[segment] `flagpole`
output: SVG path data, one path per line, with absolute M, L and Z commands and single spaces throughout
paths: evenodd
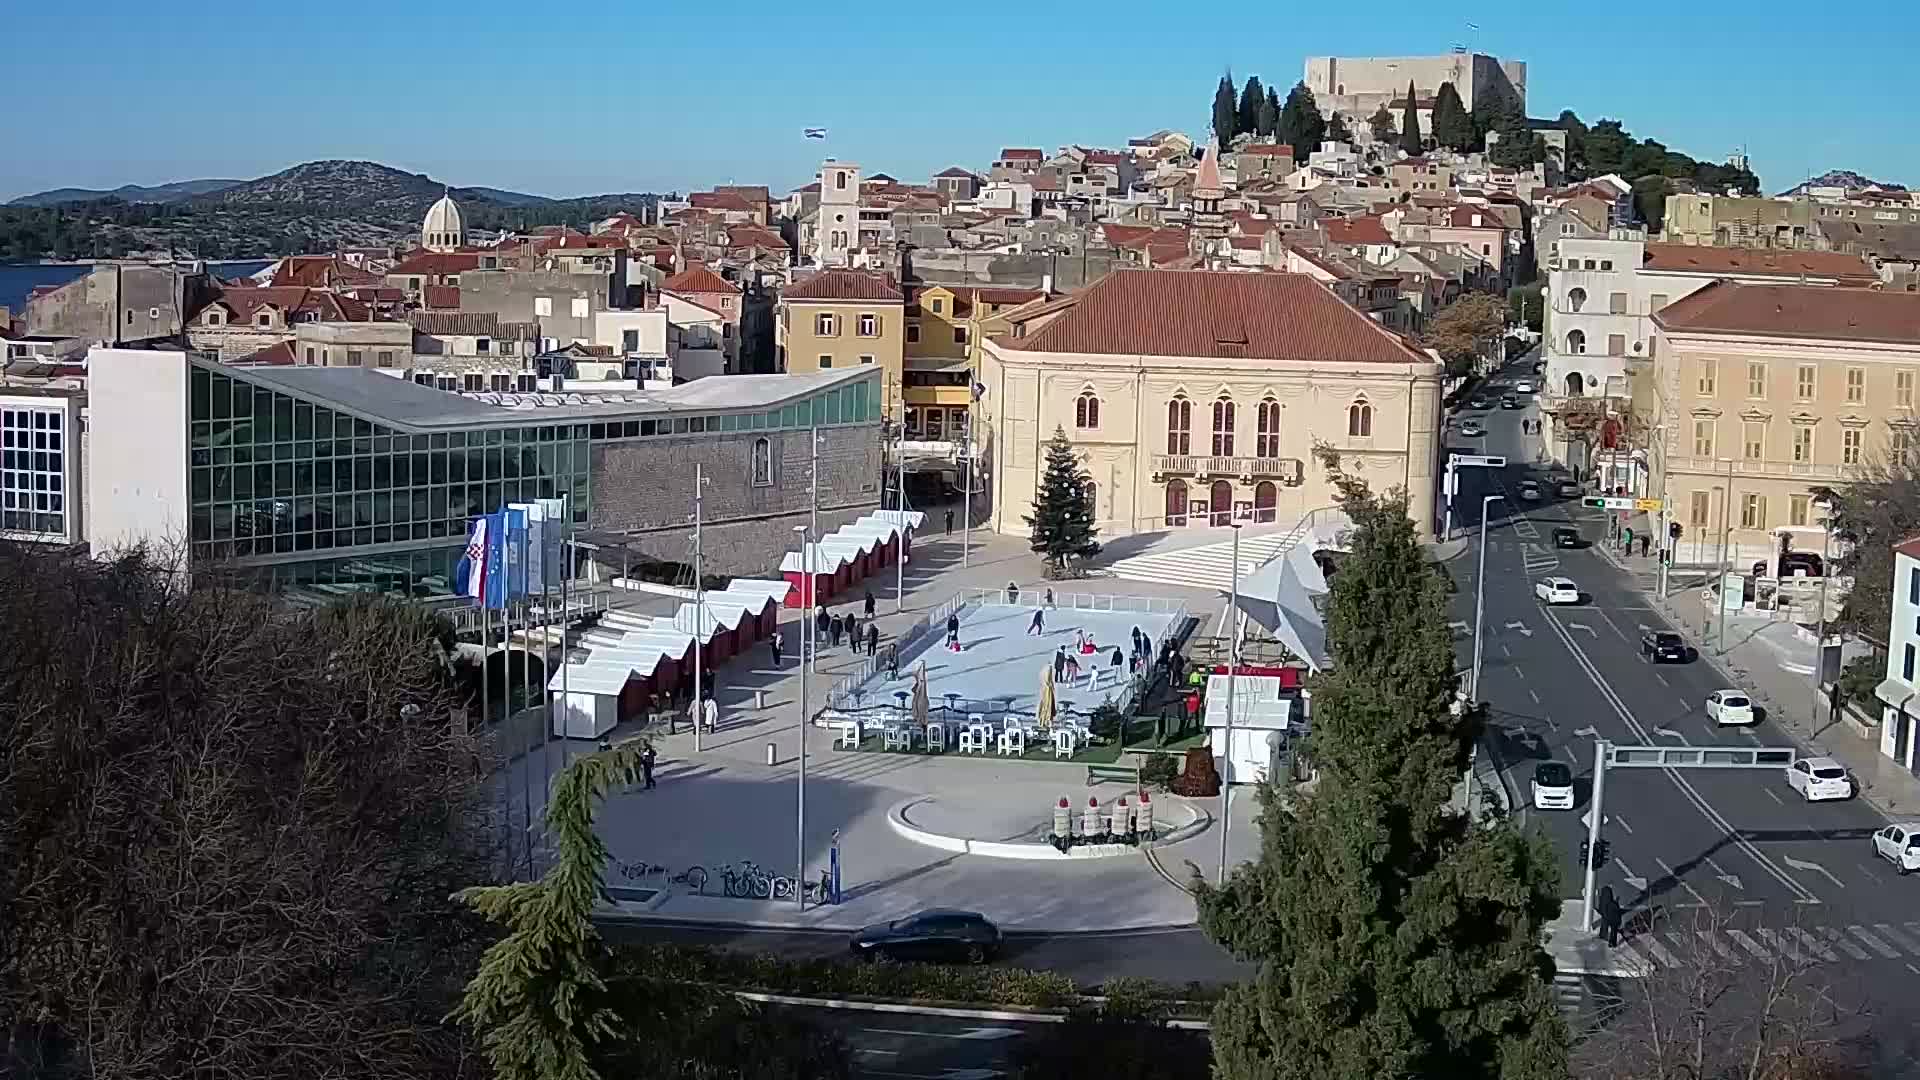
M 704 608 L 703 572 L 701 540 L 703 467 L 696 463 L 695 480 L 693 548 L 693 561 L 695 609 L 694 654 L 694 689 L 691 716 L 693 723 L 694 748 L 696 753 L 702 752 L 703 690 Z
M 540 539 L 541 569 L 540 580 L 543 616 L 541 657 L 542 661 L 542 747 L 543 803 L 550 797 L 552 768 L 551 753 L 553 709 L 551 695 L 551 659 L 554 651 L 551 636 L 553 618 L 550 583 L 551 577 L 549 554 L 547 508 L 542 500 L 535 500 L 540 507 L 541 519 Z M 565 662 L 565 618 L 560 622 L 562 638 L 561 662 Z
M 530 713 L 537 721 L 538 713 L 532 708 L 531 675 L 532 614 L 528 598 L 531 521 L 527 511 L 521 510 L 519 582 L 509 581 L 509 605 L 517 592 L 522 611 L 522 714 Z M 527 847 L 526 862 L 529 881 L 535 877 L 531 821 L 531 800 L 529 796 L 526 815 L 527 827 Z M 523 790 L 530 791 L 533 741 L 528 738 L 522 764 Z M 507 538 L 511 546 L 513 537 L 511 529 Z

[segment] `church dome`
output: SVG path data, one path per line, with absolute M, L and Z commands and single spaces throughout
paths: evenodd
M 426 213 L 422 226 L 421 245 L 428 250 L 449 251 L 465 246 L 466 236 L 462 215 L 457 204 L 447 195 L 443 195 Z

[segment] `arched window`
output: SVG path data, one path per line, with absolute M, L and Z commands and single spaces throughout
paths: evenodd
M 1364 398 L 1350 404 L 1348 411 L 1348 433 L 1350 437 L 1370 437 L 1373 417 L 1372 407 Z
M 1096 429 L 1099 425 L 1100 400 L 1092 391 L 1084 391 L 1076 398 L 1075 409 L 1075 425 L 1077 429 Z
M 1234 452 L 1234 436 L 1236 409 L 1234 402 L 1223 395 L 1212 404 L 1212 455 L 1217 456 L 1232 456 Z
M 1583 288 L 1575 287 L 1569 291 L 1566 298 L 1570 311 L 1575 312 L 1581 311 L 1587 298 L 1586 292 Z
M 1583 396 L 1584 384 L 1583 376 L 1578 372 L 1572 372 L 1565 379 L 1565 389 L 1567 396 Z
M 1184 481 L 1176 479 L 1168 483 L 1165 493 L 1165 524 L 1169 526 L 1182 526 L 1187 524 L 1188 506 L 1188 488 Z
M 1254 517 L 1256 522 L 1271 523 L 1276 520 L 1277 490 L 1275 484 L 1269 481 L 1263 481 L 1256 485 L 1254 496 Z
M 1089 477 L 1085 482 L 1088 509 L 1092 522 L 1097 523 L 1101 518 L 1099 510 L 1099 485 Z
M 1191 453 L 1191 402 L 1183 396 L 1176 396 L 1168 402 L 1167 411 L 1168 422 L 1167 453 L 1171 455 L 1187 455 Z M 1183 506 L 1185 497 L 1182 487 Z
M 1277 458 L 1279 453 L 1280 407 L 1279 402 L 1268 396 L 1257 405 L 1257 425 L 1256 456 L 1262 458 Z
M 1227 481 L 1216 481 L 1211 485 L 1210 496 L 1210 522 L 1216 526 L 1224 526 L 1230 524 L 1232 516 L 1232 487 Z
M 772 484 L 771 450 L 769 439 L 763 437 L 754 439 L 751 449 L 751 483 L 756 486 L 768 486 Z
M 1571 354 L 1585 354 L 1585 335 L 1583 331 L 1578 329 L 1573 329 L 1568 332 L 1566 340 L 1567 344 L 1567 352 Z

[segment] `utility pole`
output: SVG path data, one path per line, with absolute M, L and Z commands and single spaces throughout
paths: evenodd
M 1480 525 L 1480 537 L 1476 583 L 1472 673 L 1469 687 L 1473 705 L 1477 706 L 1480 700 L 1479 687 L 1482 664 L 1482 629 L 1484 617 L 1484 586 L 1486 573 L 1487 525 L 1491 502 L 1504 500 L 1504 494 L 1483 495 Z
M 1731 545 L 1734 462 L 1730 457 L 1727 461 L 1727 482 L 1723 497 L 1723 524 L 1717 572 L 1721 575 L 1717 594 L 1719 610 L 1718 614 L 1717 651 L 1719 655 L 1726 655 L 1725 639 L 1727 611 L 1729 605 L 1728 582 L 1733 556 Z
M 1228 871 L 1228 843 L 1230 823 L 1231 776 L 1234 770 L 1233 726 L 1238 670 L 1240 659 L 1240 621 L 1238 609 L 1239 551 L 1241 523 L 1229 522 L 1232 529 L 1232 568 L 1228 617 L 1229 641 L 1229 667 L 1227 689 L 1227 705 L 1224 729 L 1224 757 L 1226 769 L 1222 776 L 1220 864 L 1217 881 L 1224 887 Z
M 896 443 L 898 454 L 898 467 L 897 508 L 901 515 L 901 519 L 898 523 L 903 530 L 907 527 L 904 517 L 907 507 L 907 498 L 905 488 L 905 476 L 904 429 L 899 427 Z M 902 557 L 896 560 L 896 615 L 904 610 L 904 576 L 905 548 L 903 539 Z
M 795 893 L 801 910 L 805 911 L 805 832 L 807 735 L 810 724 L 810 709 L 808 671 L 811 658 L 803 656 L 800 681 L 800 725 L 798 735 L 798 770 L 796 828 L 796 854 Z M 807 584 L 807 595 L 811 599 L 817 584 L 813 572 L 811 530 L 808 526 L 795 527 L 802 540 L 803 579 Z M 812 622 L 812 610 L 810 605 L 802 629 L 803 650 L 805 650 L 806 624 Z
M 1600 850 L 1602 818 L 1608 742 L 1596 738 L 1594 749 L 1594 762 L 1592 796 L 1590 803 L 1587 842 L 1588 855 L 1583 868 L 1582 925 L 1583 933 L 1593 929 L 1593 897 L 1596 874 L 1596 855 Z
M 693 722 L 694 746 L 696 753 L 702 752 L 703 690 L 704 604 L 702 541 L 702 503 L 704 482 L 703 466 L 696 464 L 695 481 L 693 548 L 693 563 L 696 622 L 694 634 L 695 663 L 694 668 L 694 691 L 691 715 Z
M 1825 667 L 1826 620 L 1831 559 L 1830 550 L 1833 508 L 1830 496 L 1813 503 L 1822 513 L 1823 542 L 1822 546 L 1821 583 L 1815 663 L 1811 689 L 1812 703 L 1809 716 L 1817 719 L 1819 707 L 1820 689 Z M 1838 715 L 1832 715 L 1829 722 L 1838 721 Z M 1784 577 L 1784 571 L 1779 576 Z
M 963 570 L 969 566 L 970 552 L 971 499 L 974 480 L 973 460 L 971 450 L 971 410 L 969 410 L 966 426 L 963 430 L 964 481 L 965 487 L 963 499 Z
M 817 427 L 810 428 L 810 534 L 814 538 L 812 542 L 817 544 L 820 536 L 819 516 L 818 451 L 821 437 Z M 806 664 L 817 665 L 818 639 L 818 627 L 814 632 L 813 651 Z M 817 580 L 809 572 L 807 576 L 810 594 L 817 594 Z M 816 607 L 819 602 L 816 597 L 813 602 Z M 806 562 L 806 557 L 803 553 L 803 566 Z

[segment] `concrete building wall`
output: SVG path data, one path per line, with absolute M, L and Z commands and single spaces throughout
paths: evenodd
M 669 310 L 665 308 L 637 310 L 618 310 L 600 311 L 595 314 L 595 333 L 591 343 L 611 347 L 620 355 L 629 353 L 654 357 L 667 355 Z M 627 347 L 628 331 L 632 332 L 634 343 L 632 348 Z
M 615 306 L 614 283 L 611 274 L 595 272 L 486 270 L 465 272 L 460 277 L 461 311 L 494 312 L 502 322 L 528 323 L 538 321 L 543 335 L 559 346 L 574 343 L 594 343 L 597 314 Z M 585 301 L 584 308 L 576 306 L 575 301 Z
M 856 163 L 830 161 L 823 165 L 820 175 L 821 190 L 815 228 L 813 257 L 816 267 L 848 266 L 851 252 L 859 243 L 860 168 Z
M 103 344 L 131 343 L 172 337 L 180 332 L 189 294 L 205 278 L 203 274 L 162 267 L 112 264 L 96 267 L 91 273 L 29 303 L 26 310 L 27 333 L 76 337 Z
M 409 324 L 401 322 L 348 323 L 296 323 L 293 328 L 295 356 L 299 363 L 322 366 L 359 366 L 389 368 L 404 368 L 410 365 L 414 351 L 414 332 Z
M 98 557 L 135 544 L 180 545 L 183 553 L 188 537 L 188 439 L 190 434 L 187 367 L 185 352 L 95 348 L 88 355 L 90 393 L 88 409 L 86 539 Z
M 786 372 L 793 374 L 806 374 L 828 369 L 840 370 L 871 363 L 883 369 L 885 385 L 892 388 L 882 400 L 896 400 L 901 383 L 904 352 L 904 304 L 897 301 L 849 301 L 815 302 L 798 300 L 786 302 L 785 318 Z M 820 316 L 833 315 L 833 333 L 820 334 Z M 863 316 L 874 319 L 876 332 L 870 336 L 861 334 Z
M 790 430 L 646 440 L 627 446 L 602 444 L 594 449 L 591 470 L 593 506 L 588 527 L 631 534 L 631 546 L 659 559 L 677 562 L 689 560 L 695 465 L 702 466 L 708 483 L 703 496 L 703 556 L 709 573 L 758 576 L 776 572 L 783 554 L 796 546 L 792 526 L 811 524 L 810 446 L 808 430 Z M 878 423 L 819 428 L 819 522 L 826 532 L 880 507 L 881 446 Z M 772 469 L 768 484 L 754 484 L 751 470 L 755 442 L 767 439 Z
M 1519 61 L 1503 61 L 1487 54 L 1452 53 L 1425 57 L 1307 57 L 1303 77 L 1323 114 L 1336 110 L 1363 118 L 1379 106 L 1404 95 L 1410 81 L 1420 97 L 1431 97 L 1442 82 L 1451 82 L 1469 111 L 1493 94 L 1512 91 L 1524 108 L 1526 101 L 1526 63 Z

